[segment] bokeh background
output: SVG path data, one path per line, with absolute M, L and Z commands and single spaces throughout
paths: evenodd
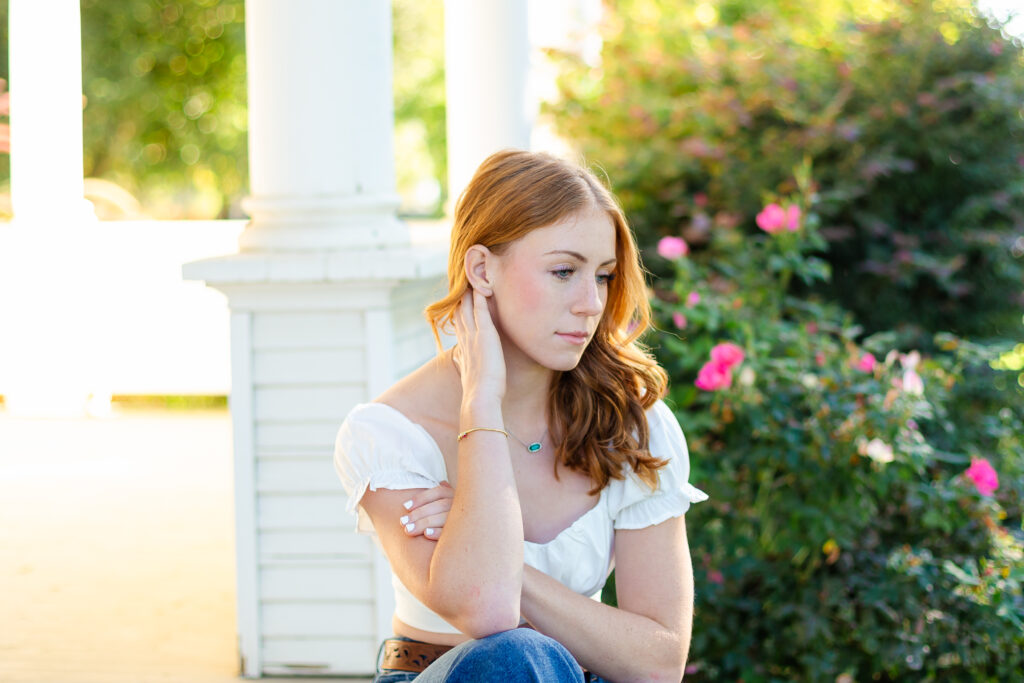
M 645 339 L 671 375 L 670 400 L 689 438 L 693 480 L 712 497 L 688 515 L 698 592 L 688 680 L 767 681 L 1019 680 L 1024 666 L 1024 534 L 1021 504 L 1024 475 L 1024 25 L 1007 3 L 960 0 L 706 0 L 621 0 L 602 6 L 581 49 L 565 50 L 549 39 L 537 71 L 538 129 L 600 170 L 622 201 L 644 252 L 658 325 Z M 82 0 L 85 190 L 102 220 L 242 220 L 240 201 L 247 193 L 244 4 L 241 0 Z M 447 204 L 442 0 L 394 0 L 395 165 L 404 216 L 442 218 Z M 219 405 L 213 398 L 158 398 L 159 405 Z M 8 177 L 7 158 L 0 154 L 0 184 Z M 1 3 L 0 31 L 7 31 L 6 3 Z M 5 48 L 0 51 L 0 77 L 7 77 Z M 603 597 L 614 602 L 614 581 Z

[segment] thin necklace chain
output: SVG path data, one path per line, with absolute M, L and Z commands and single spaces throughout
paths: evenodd
M 544 440 L 547 436 L 548 432 L 547 428 L 542 436 L 542 437 L 532 444 L 528 444 L 517 436 L 506 426 L 505 428 L 507 432 L 513 436 L 516 440 L 520 442 L 527 451 L 533 453 L 540 451 Z

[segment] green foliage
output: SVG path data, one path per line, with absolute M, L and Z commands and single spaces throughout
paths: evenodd
M 970 373 L 1015 377 L 1013 371 L 994 371 L 989 364 L 1006 347 L 977 345 L 947 334 L 935 340 L 939 351 L 930 357 L 896 351 L 894 333 L 877 333 L 857 343 L 863 332 L 836 304 L 789 295 L 789 279 L 813 284 L 830 276 L 815 255 L 822 245 L 817 214 L 809 213 L 799 231 L 751 236 L 736 228 L 714 230 L 709 248 L 732 257 L 707 263 L 683 258 L 669 264 L 673 275 L 655 282 L 657 320 L 666 331 L 650 340 L 674 381 L 669 397 L 688 436 L 692 460 L 691 480 L 711 496 L 687 514 L 697 585 L 697 607 L 690 662 L 697 672 L 686 680 L 808 681 L 861 680 L 1013 680 L 1024 665 L 1024 533 L 1021 529 L 1021 496 L 1024 488 L 1024 389 L 1019 388 L 997 415 L 979 415 L 969 431 L 950 420 L 950 411 L 971 403 L 959 392 Z M 704 391 L 693 384 L 716 345 L 734 342 L 746 353 L 727 388 Z M 1000 475 L 995 497 L 982 495 L 964 473 L 973 457 L 984 456 Z M 798 174 L 797 185 L 809 186 L 805 175 Z M 812 194 L 796 203 L 808 209 Z
M 966 336 L 1005 336 L 1016 330 L 1024 302 L 1018 285 L 1024 277 L 1024 116 L 1024 60 L 1019 42 L 1011 41 L 977 17 L 967 0 L 888 0 L 876 3 L 829 0 L 808 4 L 783 0 L 755 3 L 724 0 L 683 6 L 667 0 L 624 0 L 608 6 L 601 66 L 595 69 L 566 56 L 561 101 L 550 108 L 565 136 L 608 169 L 642 244 L 651 245 L 660 236 L 681 233 L 697 249 L 710 248 L 710 233 L 756 213 L 770 195 L 796 191 L 789 171 L 805 158 L 811 159 L 820 191 L 819 211 L 834 279 L 815 286 L 851 311 L 868 332 L 908 325 L 917 328 L 916 344 L 930 343 L 930 330 L 947 329 Z M 707 258 L 728 258 L 713 251 Z
M 142 0 L 119 3 L 84 0 L 81 5 L 83 44 L 84 91 L 88 102 L 84 112 L 85 175 L 112 180 L 139 197 L 152 213 L 165 217 L 226 217 L 230 204 L 242 195 L 247 181 L 247 123 L 243 12 L 243 0 L 193 0 L 189 2 Z
M 447 195 L 447 169 L 443 10 L 443 0 L 393 0 L 396 169 L 396 181 L 403 198 L 402 212 L 440 215 Z M 423 183 L 437 188 L 437 197 L 432 200 L 416 200 L 417 188 Z

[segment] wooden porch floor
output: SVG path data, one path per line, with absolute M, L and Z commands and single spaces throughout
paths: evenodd
M 235 634 L 232 476 L 230 420 L 226 411 L 153 412 L 126 411 L 104 419 L 31 419 L 12 417 L 0 409 L 0 680 L 12 683 L 234 683 L 239 681 Z

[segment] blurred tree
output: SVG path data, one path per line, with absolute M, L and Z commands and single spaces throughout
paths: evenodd
M 395 128 L 397 186 L 403 197 L 403 213 L 436 215 L 442 210 L 447 194 L 446 122 L 444 64 L 443 0 L 393 0 Z
M 8 57 L 8 0 L 0 0 L 0 76 L 4 81 L 6 92 L 6 84 L 9 76 Z M 4 153 L 0 153 L 0 188 L 4 188 L 8 185 L 10 172 L 9 163 L 9 148 Z M 9 125 L 8 116 L 9 111 L 5 111 L 3 116 L 5 125 Z M 9 146 L 9 127 L 7 133 Z
M 82 18 L 84 88 L 88 101 L 84 114 L 85 175 L 112 180 L 139 197 L 150 214 L 164 218 L 226 217 L 243 191 L 247 179 L 246 106 L 243 0 L 193 0 L 184 3 L 161 0 L 133 0 L 117 3 L 82 0 Z

